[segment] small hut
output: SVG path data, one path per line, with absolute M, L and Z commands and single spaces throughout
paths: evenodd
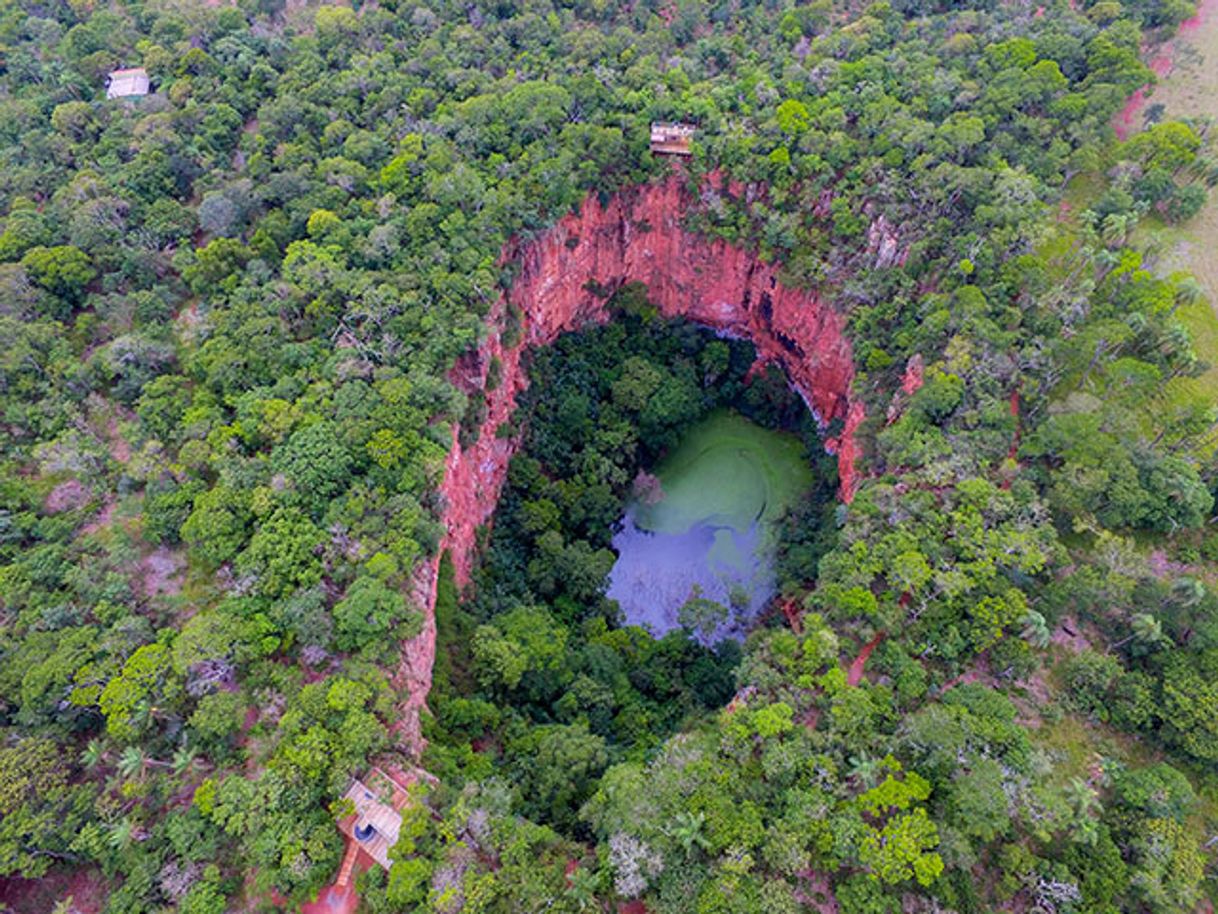
M 117 70 L 110 73 L 107 79 L 107 98 L 111 99 L 146 96 L 150 90 L 150 79 L 147 72 L 144 68 L 131 68 Z
M 651 124 L 650 141 L 650 149 L 653 154 L 688 156 L 692 155 L 690 147 L 691 140 L 696 131 L 696 126 L 688 123 L 671 123 L 655 122 Z

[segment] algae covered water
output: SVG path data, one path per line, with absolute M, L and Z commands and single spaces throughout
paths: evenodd
M 741 637 L 775 589 L 774 556 L 777 520 L 812 486 L 813 477 L 801 443 L 795 436 L 767 429 L 733 412 L 718 412 L 692 428 L 677 448 L 654 469 L 659 484 L 629 503 L 613 545 L 619 557 L 612 570 L 607 595 L 620 604 L 626 624 L 642 625 L 659 635 L 685 624 L 707 643 L 725 637 Z

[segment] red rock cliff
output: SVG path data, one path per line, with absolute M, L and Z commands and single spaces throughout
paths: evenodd
M 589 290 L 613 290 L 628 282 L 642 282 L 664 316 L 685 318 L 754 343 L 761 359 L 779 364 L 822 424 L 841 418 L 844 432 L 826 444 L 838 457 L 842 499 L 849 501 L 855 483 L 855 430 L 863 417 L 862 405 L 849 399 L 853 368 L 850 344 L 844 335 L 844 319 L 814 292 L 789 289 L 778 282 L 775 268 L 742 249 L 685 231 L 680 219 L 691 202 L 678 176 L 621 192 L 604 204 L 591 194 L 580 209 L 537 237 L 508 246 L 502 258 L 519 264 L 519 276 L 509 292 L 497 302 L 488 322 L 486 339 L 459 379 L 469 389 L 483 389 L 488 367 L 496 357 L 501 363 L 501 384 L 486 393 L 487 414 L 476 442 L 465 451 L 454 440 L 441 489 L 445 503 L 443 548 L 451 552 L 458 584 L 468 582 L 477 530 L 492 515 L 517 441 L 497 437 L 496 430 L 511 418 L 519 394 L 528 384 L 521 358 L 528 349 L 549 344 L 562 333 L 608 320 L 604 297 Z M 435 630 L 431 611 L 438 565 L 434 560 L 419 583 L 419 599 L 428 609 L 424 632 L 405 646 L 397 684 L 410 690 L 401 734 L 408 745 L 418 745 L 417 715 L 429 689 Z M 502 338 L 509 311 L 522 315 L 519 342 L 506 348 Z

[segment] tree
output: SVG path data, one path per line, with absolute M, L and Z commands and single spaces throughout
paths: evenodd
M 286 443 L 274 451 L 271 462 L 276 471 L 283 474 L 292 487 L 295 497 L 304 504 L 317 508 L 327 503 L 330 498 L 342 490 L 348 482 L 354 462 L 353 456 L 341 440 L 334 425 L 328 422 L 319 422 L 305 427 L 293 433 Z
M 239 208 L 228 195 L 220 192 L 209 192 L 204 197 L 199 207 L 197 216 L 200 229 L 213 236 L 230 237 L 238 233 L 239 225 L 242 215 Z M 217 253 L 222 249 L 216 248 Z
M 1006 780 L 1001 764 L 991 759 L 981 759 L 973 763 L 969 770 L 961 772 L 953 781 L 948 802 L 951 810 L 951 822 L 964 833 L 988 844 L 1011 830 L 1012 824 L 1008 798 L 1004 788 Z
M 861 863 L 883 882 L 896 885 L 914 878 L 920 885 L 929 886 L 943 872 L 944 864 L 939 854 L 932 852 L 939 842 L 938 830 L 924 809 L 918 808 L 909 813 L 893 817 L 880 829 L 871 829 L 864 836 L 859 855 Z
M 281 598 L 316 584 L 321 580 L 322 566 L 318 554 L 326 540 L 325 534 L 296 508 L 283 508 L 276 511 L 260 525 L 249 541 L 248 547 L 236 558 L 237 571 L 243 575 L 250 575 L 255 579 L 258 592 L 270 598 Z
M 180 692 L 180 685 L 172 675 L 170 649 L 163 643 L 141 646 L 127 658 L 120 673 L 109 680 L 97 695 L 96 702 L 106 720 L 108 734 L 125 742 L 137 740 L 145 728 L 147 720 L 157 714 L 163 704 L 172 704 Z M 90 701 L 91 692 L 79 690 L 73 694 L 73 701 L 81 703 Z
M 694 594 L 678 609 L 678 621 L 684 627 L 696 633 L 708 641 L 714 634 L 729 618 L 731 614 L 727 607 L 722 604 Z
M 69 849 L 92 813 L 93 795 L 85 785 L 71 785 L 63 751 L 53 740 L 39 738 L 27 738 L 0 747 L 0 874 L 36 879 L 44 875 L 54 861 L 74 861 L 78 857 Z
M 245 493 L 220 485 L 196 496 L 192 512 L 183 524 L 180 533 L 182 539 L 196 554 L 214 568 L 234 558 L 246 542 L 251 514 Z
M 543 694 L 558 683 L 556 677 L 563 666 L 568 634 L 566 629 L 556 623 L 550 613 L 539 607 L 519 607 L 496 618 L 494 624 L 480 626 L 474 634 L 473 651 L 476 677 L 485 688 L 513 690 L 523 686 L 532 694 Z
M 67 318 L 80 302 L 86 287 L 97 275 L 88 255 L 77 248 L 67 245 L 50 247 L 37 246 L 27 251 L 20 261 L 31 280 L 58 298 L 59 304 L 51 311 L 51 316 L 61 319 Z
M 247 708 L 247 703 L 238 692 L 218 691 L 202 697 L 188 720 L 193 739 L 197 739 L 203 746 L 223 752 L 239 731 Z M 187 766 L 194 757 L 190 756 L 187 761 Z
M 408 619 L 415 623 L 419 621 L 418 614 L 410 611 L 403 596 L 380 580 L 370 576 L 360 576 L 348 589 L 343 599 L 334 606 L 333 615 L 336 626 L 336 643 L 341 650 L 358 650 L 381 638 Z M 407 638 L 417 630 L 417 624 L 402 632 Z
M 605 739 L 589 732 L 585 723 L 566 726 L 556 725 L 536 728 L 509 747 L 509 758 L 520 779 L 522 804 L 526 814 L 550 822 L 561 828 L 570 827 L 576 822 L 579 808 L 594 788 L 596 780 L 608 763 Z
M 789 135 L 797 135 L 803 132 L 809 127 L 810 115 L 808 108 L 798 100 L 792 99 L 787 99 L 777 106 L 776 117 L 780 130 Z

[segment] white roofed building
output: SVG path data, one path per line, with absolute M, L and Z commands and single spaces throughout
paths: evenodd
M 112 71 L 107 80 L 107 99 L 146 96 L 150 90 L 150 79 L 147 72 L 144 68 L 131 68 Z

